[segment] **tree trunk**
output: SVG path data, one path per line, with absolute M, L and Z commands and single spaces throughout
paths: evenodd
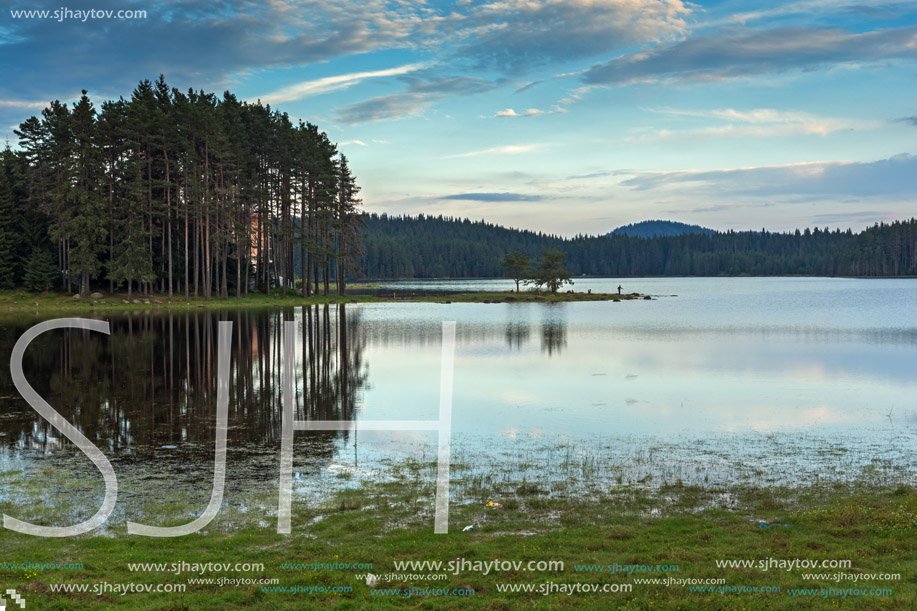
M 153 262 L 153 209 L 152 186 L 152 157 L 149 143 L 147 143 L 147 158 L 148 180 L 148 203 L 149 225 L 148 256 L 150 273 L 152 273 L 153 267 L 152 260 Z M 152 289 L 152 281 L 144 281 L 144 295 L 148 297 Z
M 173 271 L 172 248 L 172 235 L 171 214 L 172 210 L 171 201 L 171 188 L 169 163 L 167 151 L 164 146 L 163 154 L 165 159 L 166 187 L 167 225 L 167 245 L 168 253 L 167 257 L 168 273 L 168 298 L 171 302 L 173 298 Z
M 194 295 L 197 299 L 199 289 L 200 265 L 200 218 L 195 218 L 194 239 L 194 270 L 193 274 L 194 278 Z
M 205 265 L 204 272 L 204 284 L 203 286 L 205 299 L 209 300 L 211 296 L 212 278 L 212 265 L 210 243 L 210 215 L 207 213 L 205 224 L 204 249 L 204 255 L 203 257 Z

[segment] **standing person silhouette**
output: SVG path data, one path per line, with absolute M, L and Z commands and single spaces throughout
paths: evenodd
M 620 295 L 621 295 L 622 290 L 622 286 L 620 284 L 617 288 L 619 296 Z

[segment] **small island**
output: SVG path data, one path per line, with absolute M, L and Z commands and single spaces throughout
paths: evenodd
M 441 293 L 400 291 L 386 292 L 377 291 L 373 294 L 315 295 L 306 298 L 290 293 L 284 297 L 279 290 L 271 294 L 251 293 L 247 296 L 207 300 L 203 297 L 191 298 L 187 301 L 181 298 L 169 300 L 167 294 L 152 294 L 146 297 L 128 297 L 126 293 L 110 295 L 95 293 L 86 298 L 55 293 L 35 294 L 24 291 L 9 291 L 0 293 L 0 312 L 79 313 L 160 309 L 175 310 L 204 308 L 219 309 L 273 307 L 291 307 L 327 304 L 393 303 L 428 302 L 445 304 L 458 303 L 505 304 L 520 303 L 549 303 L 568 302 L 650 300 L 651 296 L 638 293 L 596 293 L 570 290 L 565 292 L 519 291 L 468 292 L 464 293 Z

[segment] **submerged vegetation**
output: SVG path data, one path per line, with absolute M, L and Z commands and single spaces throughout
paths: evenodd
M 193 609 L 246 608 L 293 609 L 334 605 L 344 608 L 421 606 L 446 609 L 578 608 L 613 609 L 910 609 L 917 605 L 917 588 L 909 577 L 917 567 L 917 492 L 906 486 L 884 491 L 864 483 L 810 490 L 770 489 L 746 486 L 732 488 L 733 505 L 726 509 L 716 506 L 717 490 L 674 484 L 652 489 L 633 484 L 586 496 L 548 494 L 542 482 L 521 482 L 512 493 L 485 484 L 451 507 L 449 535 L 433 535 L 432 520 L 435 463 L 396 464 L 391 479 L 342 490 L 325 498 L 294 502 L 292 535 L 277 535 L 273 515 L 224 514 L 200 535 L 163 539 L 126 536 L 90 536 L 61 540 L 41 539 L 7 532 L 0 541 L 5 563 L 76 563 L 79 569 L 0 569 L 5 585 L 25 595 L 30 608 L 154 608 Z M 56 593 L 51 586 L 100 583 L 185 584 L 186 592 L 130 594 Z M 250 572 L 180 573 L 168 570 L 131 570 L 127 563 L 182 563 L 262 563 Z M 761 569 L 760 561 L 792 558 L 816 561 L 851 561 L 844 569 Z M 521 561 L 521 566 L 483 571 L 460 567 L 461 558 L 470 562 Z M 557 590 L 578 584 L 613 584 L 617 591 L 571 594 Z M 162 499 L 152 511 L 196 511 L 180 499 Z M 442 569 L 399 567 L 394 563 L 441 561 Z M 24 508 L 0 500 L 0 511 L 20 516 Z M 753 560 L 754 566 L 728 568 L 716 564 L 734 560 Z M 901 580 L 870 581 L 870 575 L 901 574 Z M 555 562 L 543 570 L 526 569 L 529 561 Z M 252 580 L 238 585 L 220 585 L 218 579 Z M 507 591 L 507 587 L 532 584 L 532 591 Z M 360 568 L 331 568 L 333 564 L 360 564 Z M 872 589 L 891 590 L 883 594 L 864 595 Z M 554 594 L 543 592 L 548 583 L 555 584 Z M 642 568 L 612 570 L 613 564 Z M 499 501 L 500 507 L 485 507 L 488 500 Z M 833 596 L 819 593 L 833 587 Z M 258 580 L 277 580 L 262 586 Z M 367 584 L 367 573 L 377 576 Z

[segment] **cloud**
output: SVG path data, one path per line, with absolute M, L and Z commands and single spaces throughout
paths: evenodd
M 602 178 L 616 175 L 620 174 L 620 171 L 600 171 L 591 173 L 576 175 L 572 175 L 565 177 L 565 180 L 580 180 L 587 179 Z
M 303 82 L 271 92 L 259 97 L 264 104 L 275 104 L 300 99 L 306 97 L 343 89 L 350 87 L 367 79 L 401 75 L 419 70 L 427 66 L 422 63 L 414 63 L 383 70 L 358 72 L 317 79 Z
M 6 100 L 0 99 L 0 108 L 10 108 L 33 109 L 44 109 L 48 104 L 48 102 L 34 102 L 15 100 Z
M 406 91 L 413 93 L 426 93 L 450 95 L 470 95 L 489 91 L 508 82 L 504 80 L 492 81 L 480 78 L 463 76 L 459 77 L 428 76 L 419 78 L 406 76 L 399 79 L 408 84 Z
M 836 28 L 782 28 L 760 31 L 741 28 L 731 28 L 706 35 L 696 36 L 678 43 L 618 57 L 608 62 L 591 67 L 583 76 L 584 82 L 594 85 L 620 85 L 638 82 L 727 80 L 746 76 L 800 70 L 813 70 L 832 65 L 853 62 L 873 62 L 896 58 L 917 58 L 917 26 L 881 30 L 859 34 Z
M 743 204 L 729 203 L 690 208 L 685 208 L 671 209 L 664 211 L 668 214 L 678 214 L 691 213 L 691 214 L 716 212 L 731 211 L 743 209 L 771 207 L 775 205 L 773 202 L 767 202 L 763 203 L 747 203 Z
M 910 117 L 903 117 L 895 120 L 895 122 L 900 122 L 909 124 L 915 126 L 917 126 L 917 116 L 912 116 Z
M 692 11 L 683 0 L 573 0 L 566 2 L 547 0 L 496 0 L 475 6 L 463 16 L 461 33 L 468 41 L 459 47 L 457 55 L 461 58 L 473 58 L 475 67 L 501 70 L 512 73 L 525 72 L 540 65 L 602 55 L 637 43 L 678 39 L 687 32 L 686 18 Z
M 343 123 L 352 124 L 398 119 L 417 115 L 433 101 L 431 97 L 416 93 L 401 93 L 392 95 L 376 97 L 335 110 L 335 118 Z
M 638 191 L 670 187 L 682 189 L 691 186 L 710 192 L 752 195 L 756 196 L 789 195 L 833 197 L 917 196 L 917 158 L 906 153 L 889 158 L 871 162 L 834 161 L 828 162 L 812 162 L 730 169 L 659 172 L 639 174 L 623 181 L 621 185 Z
M 683 110 L 668 108 L 648 108 L 649 112 L 674 116 L 722 121 L 725 125 L 712 126 L 683 130 L 658 129 L 631 139 L 640 141 L 682 140 L 722 137 L 752 138 L 803 135 L 815 135 L 824 136 L 839 131 L 883 128 L 888 124 L 878 121 L 825 117 L 799 111 L 783 111 L 767 108 L 747 110 L 738 110 L 729 108 L 709 110 Z
M 173 86 L 215 89 L 261 69 L 299 67 L 339 58 L 395 49 L 417 51 L 436 56 L 459 70 L 474 64 L 489 64 L 518 72 L 540 64 L 580 57 L 593 57 L 640 42 L 675 39 L 683 34 L 689 8 L 680 0 L 497 0 L 443 4 L 395 0 L 272 0 L 268 2 L 191 0 L 179 3 L 172 0 L 147 0 L 142 7 L 148 15 L 145 19 L 92 19 L 88 20 L 8 19 L 0 27 L 0 42 L 4 50 L 0 63 L 6 89 L 29 99 L 47 99 L 51 94 L 48 88 L 77 91 L 90 84 L 105 83 L 109 91 L 120 92 L 136 84 L 136 80 L 164 73 Z M 264 95 L 266 102 L 279 103 L 345 87 L 375 75 L 359 73 L 302 82 Z M 61 8 L 54 0 L 14 1 L 5 8 L 55 11 Z M 97 10 L 123 10 L 123 0 L 97 0 L 90 6 Z
M 431 104 L 450 95 L 470 95 L 485 92 L 504 85 L 509 81 L 499 79 L 494 81 L 473 77 L 445 77 L 426 75 L 418 77 L 406 76 L 399 78 L 407 85 L 402 92 L 373 98 L 335 110 L 337 119 L 348 124 L 362 123 L 383 120 L 392 120 L 415 116 Z
M 364 142 L 360 140 L 348 140 L 350 141 L 346 141 L 338 143 L 339 146 L 343 146 L 347 145 L 352 144 L 362 147 L 367 147 L 368 145 Z
M 448 158 L 467 158 L 488 155 L 514 155 L 540 151 L 545 149 L 545 145 L 541 144 L 528 144 L 526 145 L 507 145 L 494 147 L 482 150 L 448 156 Z
M 495 116 L 498 117 L 507 117 L 512 118 L 537 116 L 546 114 L 546 111 L 534 108 L 526 110 L 521 113 L 518 113 L 511 108 L 497 112 Z
M 103 83 L 116 92 L 135 85 L 138 79 L 164 73 L 172 85 L 214 88 L 246 70 L 276 67 L 302 66 L 344 56 L 413 46 L 412 38 L 429 29 L 429 8 L 384 0 L 367 0 L 359 2 L 314 0 L 305 5 L 297 0 L 273 0 L 264 4 L 237 0 L 215 3 L 205 0 L 194 0 L 178 3 L 171 0 L 149 0 L 141 6 L 147 13 L 146 19 L 91 19 L 85 22 L 79 20 L 31 19 L 7 19 L 0 68 L 4 75 L 4 87 L 30 97 L 47 98 L 50 83 L 58 90 L 78 90 L 88 84 Z M 61 4 L 51 0 L 39 0 L 27 3 L 14 2 L 12 8 L 58 10 Z M 126 8 L 120 0 L 96 0 L 90 8 L 117 11 Z
M 392 98 L 380 97 L 338 111 L 344 122 L 410 117 L 443 96 L 476 94 L 516 82 L 476 78 L 469 70 L 486 64 L 501 72 L 523 73 L 542 65 L 596 56 L 646 42 L 678 40 L 686 31 L 685 19 L 692 10 L 681 0 L 477 0 L 441 4 L 400 0 L 274 0 L 264 3 L 235 0 L 214 3 L 207 0 L 148 0 L 144 5 L 146 19 L 92 20 L 17 19 L 3 23 L 0 38 L 4 52 L 0 59 L 0 70 L 5 75 L 0 97 L 50 100 L 60 91 L 89 88 L 94 97 L 115 97 L 130 90 L 140 78 L 154 78 L 162 72 L 172 87 L 217 90 L 229 88 L 266 70 L 298 68 L 347 56 L 365 55 L 390 50 L 421 53 L 465 76 L 404 78 L 405 89 Z M 368 79 L 412 74 L 423 66 L 408 64 L 387 69 L 357 72 L 307 80 L 264 92 L 261 101 L 274 105 L 355 86 Z M 61 7 L 51 0 L 13 1 L 12 8 L 55 11 Z M 115 0 L 97 0 L 91 8 L 116 11 L 125 8 Z M 12 116 L 20 107 L 0 106 Z M 541 81 L 534 81 L 520 88 L 523 92 Z
M 536 86 L 544 82 L 543 80 L 537 80 L 528 83 L 519 88 L 514 91 L 514 94 L 518 94 L 527 91 Z
M 861 212 L 837 213 L 829 213 L 812 215 L 811 220 L 817 224 L 827 223 L 828 224 L 839 224 L 854 221 L 864 223 L 873 223 L 879 221 L 888 221 L 896 219 L 898 215 L 889 212 L 871 211 L 865 211 Z
M 445 196 L 439 198 L 446 200 L 459 200 L 488 202 L 525 202 L 540 201 L 544 199 L 544 196 L 528 194 L 502 192 L 504 193 L 468 193 Z
M 545 110 L 534 108 L 527 109 L 521 112 L 516 112 L 513 108 L 509 108 L 497 112 L 493 117 L 500 118 L 525 118 L 546 115 L 561 114 L 569 112 L 566 109 L 560 106 L 556 106 L 551 110 Z
M 850 0 L 804 0 L 799 2 L 779 3 L 770 3 L 761 8 L 740 13 L 734 13 L 710 20 L 702 20 L 697 26 L 703 28 L 720 27 L 726 25 L 746 24 L 750 22 L 771 19 L 784 19 L 788 17 L 801 15 L 805 18 L 821 17 L 823 15 L 836 15 L 846 12 L 866 15 L 873 19 L 886 20 L 901 14 L 901 7 L 895 7 L 886 0 L 865 0 L 857 5 L 851 5 Z M 867 6 L 870 2 L 874 6 Z

